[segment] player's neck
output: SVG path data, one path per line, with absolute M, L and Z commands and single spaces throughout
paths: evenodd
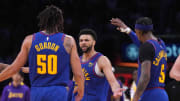
M 143 36 L 145 37 L 143 39 L 145 40 L 142 41 L 143 43 L 147 41 L 148 40 L 157 40 L 157 38 L 151 33 L 148 34 Z
M 15 87 L 19 86 L 21 82 L 17 81 L 13 81 L 12 83 L 14 87 Z
M 56 33 L 58 32 L 49 32 L 45 30 L 42 31 L 42 32 L 47 35 L 50 35 Z
M 86 53 L 83 53 L 83 60 L 86 61 L 88 60 L 97 53 L 95 50 L 92 50 Z

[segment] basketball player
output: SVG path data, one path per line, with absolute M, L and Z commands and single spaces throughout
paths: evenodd
M 6 80 L 19 70 L 26 62 L 29 57 L 29 61 L 30 75 L 29 74 L 31 85 L 31 101 L 67 101 L 67 91 L 65 87 L 66 87 L 69 80 L 69 70 L 71 66 L 76 81 L 78 86 L 78 94 L 76 97 L 76 101 L 81 101 L 79 100 L 83 97 L 84 91 L 84 78 L 81 67 L 80 60 L 77 53 L 76 43 L 72 37 L 63 33 L 63 20 L 62 11 L 58 8 L 55 6 L 51 5 L 41 12 L 38 17 L 40 21 L 39 23 L 40 31 L 32 35 L 27 36 L 24 41 L 22 45 L 20 53 L 19 53 L 14 62 L 3 71 L 0 74 L 0 81 Z
M 108 92 L 109 88 L 109 83 L 112 90 L 114 98 L 119 98 L 122 94 L 122 90 L 112 71 L 112 66 L 108 58 L 99 52 L 97 52 L 94 48 L 97 38 L 96 33 L 94 30 L 90 29 L 82 29 L 79 34 L 79 44 L 81 49 L 83 53 L 84 54 L 80 57 L 82 69 L 84 73 L 85 79 L 85 87 L 84 96 L 82 100 L 80 101 L 106 101 L 107 99 Z M 76 92 L 76 88 L 75 91 L 73 92 Z M 73 101 L 73 99 L 71 100 Z
M 137 87 L 136 91 L 134 95 L 133 101 L 168 101 L 168 97 L 166 92 L 164 89 L 165 83 L 166 68 L 167 62 L 167 58 L 166 47 L 164 43 L 160 38 L 156 38 L 153 34 L 153 25 L 151 19 L 147 17 L 142 17 L 137 20 L 135 26 L 135 30 L 136 34 L 119 19 L 117 18 L 112 18 L 111 23 L 112 24 L 118 27 L 117 28 L 117 29 L 130 35 L 133 41 L 134 42 L 138 45 L 136 46 L 140 46 L 139 53 L 139 59 L 138 61 L 139 65 L 138 72 Z M 142 43 L 141 47 L 140 45 L 140 40 Z
M 180 81 L 180 55 L 179 55 L 174 64 L 170 72 L 170 77 L 176 80 L 176 81 Z

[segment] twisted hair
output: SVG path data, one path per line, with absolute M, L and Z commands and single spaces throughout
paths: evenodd
M 64 18 L 63 20 L 62 10 L 57 7 L 53 5 L 52 5 L 50 6 L 49 6 L 41 12 L 39 14 L 37 17 L 39 19 L 39 23 L 38 25 L 40 28 L 40 30 L 46 30 L 46 32 L 50 33 L 63 32 L 64 27 L 63 26 Z

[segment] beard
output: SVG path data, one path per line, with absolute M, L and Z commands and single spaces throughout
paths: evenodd
M 89 53 L 87 52 L 91 51 L 92 47 L 92 45 L 88 47 L 84 50 L 81 48 L 82 52 L 85 53 Z

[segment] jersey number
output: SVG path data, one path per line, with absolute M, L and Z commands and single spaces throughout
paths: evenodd
M 57 56 L 55 55 L 37 55 L 37 67 L 38 65 L 37 69 L 37 73 L 40 74 L 46 74 L 47 73 L 52 75 L 57 74 Z
M 159 80 L 160 83 L 164 83 L 165 82 L 165 78 L 164 67 L 165 67 L 163 63 L 161 66 L 161 70 Z

